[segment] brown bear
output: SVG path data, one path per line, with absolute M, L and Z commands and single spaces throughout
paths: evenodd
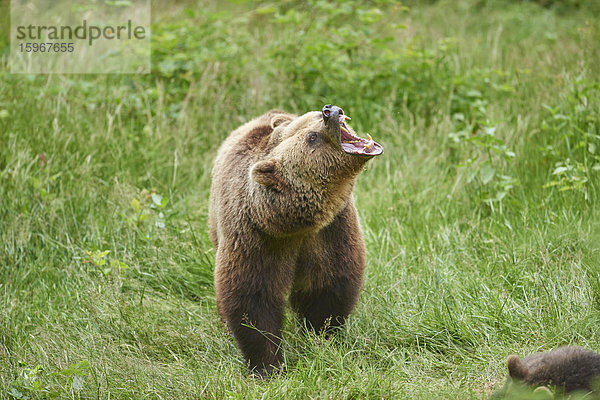
M 561 391 L 568 393 L 576 391 L 598 392 L 600 381 L 600 354 L 578 347 L 566 346 L 549 352 L 536 354 L 521 359 L 515 355 L 508 356 L 507 364 L 510 380 L 516 380 L 532 387 L 545 386 L 554 386 Z
M 356 177 L 368 160 L 384 151 L 382 146 L 372 140 L 359 137 L 346 123 L 347 117 L 340 107 L 327 105 L 319 112 L 309 112 L 301 116 L 273 110 L 243 125 L 231 133 L 220 148 L 214 164 L 210 197 L 209 224 L 210 237 L 216 249 L 215 288 L 219 313 L 236 340 L 251 369 L 260 376 L 265 376 L 281 366 L 280 335 L 286 297 L 295 311 L 316 331 L 341 325 L 354 307 L 362 284 L 365 261 L 365 246 L 352 194 Z

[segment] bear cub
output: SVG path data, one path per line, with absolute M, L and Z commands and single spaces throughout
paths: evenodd
M 253 372 L 262 377 L 281 367 L 280 335 L 286 297 L 294 309 L 315 332 L 340 326 L 355 306 L 362 283 L 365 264 L 365 246 L 352 194 L 356 177 L 370 159 L 383 153 L 383 147 L 369 138 L 360 138 L 346 122 L 348 118 L 340 107 L 327 105 L 321 111 L 309 112 L 301 116 L 273 110 L 243 125 L 231 133 L 219 150 L 213 167 L 209 211 L 209 234 L 216 251 L 215 284 L 218 312 L 232 334 Z
M 592 351 L 578 347 L 567 346 L 548 352 L 536 354 L 521 359 L 515 355 L 508 356 L 507 363 L 510 380 L 516 380 L 532 387 L 549 386 L 554 386 L 561 391 L 568 393 L 579 391 L 594 392 L 597 396 L 600 383 L 600 355 Z

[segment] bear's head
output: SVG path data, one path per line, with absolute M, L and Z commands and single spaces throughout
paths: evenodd
M 271 124 L 273 130 L 270 141 L 272 146 L 269 156 L 253 165 L 251 174 L 253 179 L 260 184 L 268 186 L 286 185 L 281 181 L 288 177 L 291 184 L 309 184 L 313 186 L 326 186 L 336 182 L 352 181 L 368 160 L 383 153 L 383 147 L 377 143 L 367 134 L 367 138 L 359 137 L 346 122 L 350 118 L 337 106 L 325 105 L 321 112 L 309 112 L 297 118 L 290 118 L 289 114 L 276 115 L 272 117 Z
M 252 166 L 250 172 L 251 179 L 259 186 L 256 190 L 271 198 L 271 212 L 292 226 L 300 225 L 320 227 L 328 224 L 332 219 L 350 199 L 356 177 L 368 160 L 383 153 L 383 147 L 377 143 L 367 134 L 367 138 L 359 137 L 346 122 L 350 118 L 337 106 L 327 105 L 320 111 L 309 112 L 299 117 L 293 117 L 288 114 L 274 115 L 271 119 L 272 132 L 270 136 L 268 153 Z M 290 202 L 298 207 L 294 210 L 295 219 L 290 215 Z M 287 215 L 294 221 L 288 220 Z

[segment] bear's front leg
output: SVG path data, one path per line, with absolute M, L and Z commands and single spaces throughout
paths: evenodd
M 363 281 L 363 274 L 365 263 L 365 247 L 354 204 L 350 202 L 331 224 L 312 237 L 307 238 L 299 254 L 294 284 L 290 299 L 291 305 L 298 314 L 305 319 L 310 328 L 319 333 L 324 327 L 328 330 L 341 326 L 356 304 Z
M 295 311 L 306 320 L 308 327 L 317 333 L 323 331 L 328 335 L 336 328 L 342 325 L 352 310 L 357 300 L 360 288 L 360 281 L 343 278 L 336 278 L 326 286 L 305 290 L 294 290 L 290 297 L 290 302 Z
M 217 252 L 215 275 L 215 284 L 218 310 L 234 337 L 252 371 L 261 377 L 265 377 L 282 366 L 282 353 L 280 347 L 281 328 L 284 310 L 284 294 L 291 284 L 290 273 L 269 256 L 260 257 L 260 252 L 253 249 L 253 254 L 240 254 L 243 250 L 232 251 L 225 246 L 220 246 Z

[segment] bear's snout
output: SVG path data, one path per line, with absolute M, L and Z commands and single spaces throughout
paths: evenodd
M 344 114 L 343 110 L 339 107 L 328 104 L 323 107 L 322 110 L 323 119 L 326 124 L 331 117 L 334 117 L 336 121 L 339 121 L 339 116 Z

